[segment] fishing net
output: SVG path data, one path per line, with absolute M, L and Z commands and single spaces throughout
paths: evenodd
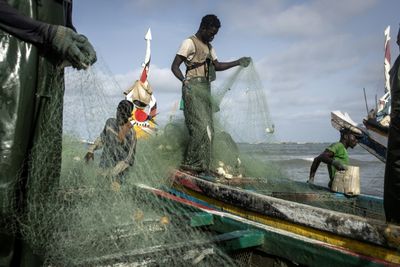
M 84 158 L 90 146 L 103 130 L 106 120 L 115 117 L 117 105 L 125 97 L 123 91 L 127 88 L 121 88 L 106 67 L 105 62 L 100 62 L 86 71 L 76 71 L 68 69 L 65 76 L 67 92 L 63 103 L 61 90 L 46 110 L 46 124 L 41 125 L 43 133 L 35 143 L 29 166 L 27 201 L 16 214 L 16 220 L 20 226 L 23 237 L 37 253 L 44 254 L 47 266 L 123 266 L 118 264 L 129 263 L 133 266 L 185 266 L 189 265 L 210 266 L 232 266 L 240 264 L 212 241 L 216 234 L 206 227 L 193 227 L 190 222 L 197 216 L 199 211 L 155 196 L 153 188 L 169 189 L 171 185 L 171 173 L 186 161 L 190 139 L 188 124 L 195 123 L 195 117 L 199 116 L 208 130 L 199 135 L 202 139 L 196 141 L 201 147 L 206 143 L 212 147 L 210 155 L 202 153 L 202 157 L 208 157 L 210 170 L 227 180 L 233 177 L 253 177 L 262 182 L 258 186 L 258 192 L 308 204 L 316 190 L 312 186 L 291 181 L 285 171 L 272 162 L 265 162 L 256 155 L 268 152 L 262 144 L 274 142 L 274 126 L 269 113 L 264 89 L 253 63 L 247 68 L 238 68 L 220 84 L 210 88 L 205 96 L 202 91 L 194 97 L 202 99 L 209 97 L 207 106 L 198 106 L 199 99 L 184 98 L 184 105 L 191 105 L 194 114 L 188 122 L 179 110 L 167 123 L 157 122 L 157 116 L 152 121 L 153 125 L 158 124 L 156 132 L 151 133 L 144 131 L 137 141 L 134 165 L 130 166 L 119 181 L 106 174 L 100 166 L 102 150 L 94 151 L 94 161 L 86 162 Z M 54 132 L 59 130 L 63 113 L 62 143 Z M 54 147 L 62 150 L 62 158 L 53 155 Z M 319 205 L 331 207 L 334 200 L 327 197 L 327 201 Z M 329 192 L 319 190 L 319 196 L 329 196 Z M 164 88 L 154 88 L 154 95 L 160 90 Z M 354 209 L 357 204 L 347 204 Z
M 183 123 L 174 122 L 175 126 L 160 127 L 158 135 L 152 135 L 146 130 L 138 140 L 134 165 L 124 173 L 122 181 L 117 181 L 100 168 L 102 150 L 94 151 L 94 161 L 86 162 L 85 158 L 88 148 L 101 133 L 107 120 L 115 116 L 118 103 L 125 98 L 123 91 L 111 76 L 104 64 L 99 63 L 87 71 L 67 70 L 65 76 L 67 92 L 63 108 L 63 91 L 55 92 L 45 110 L 43 122 L 40 126 L 41 133 L 35 142 L 29 161 L 25 197 L 19 198 L 23 203 L 18 204 L 14 216 L 21 236 L 37 254 L 44 255 L 45 265 L 58 266 L 107 266 L 128 263 L 132 266 L 180 266 L 191 265 L 208 266 L 213 265 L 224 266 L 235 265 L 234 261 L 216 245 L 213 238 L 216 234 L 206 228 L 193 226 L 191 222 L 199 212 L 167 200 L 161 200 L 151 191 L 153 187 L 162 188 L 170 185 L 169 177 L 174 169 L 178 168 L 183 159 L 186 131 Z M 58 132 L 63 121 L 62 141 Z M 9 224 L 9 230 L 14 231 L 14 224 Z M 57 83 L 63 76 L 56 76 Z
M 274 124 L 270 116 L 266 95 L 266 89 L 262 84 L 259 76 L 254 64 L 252 63 L 246 68 L 239 68 L 219 86 L 214 89 L 214 96 L 215 102 L 219 104 L 219 110 L 215 116 L 218 121 L 220 129 L 230 133 L 236 142 L 254 144 L 276 142 L 274 134 L 275 129 Z

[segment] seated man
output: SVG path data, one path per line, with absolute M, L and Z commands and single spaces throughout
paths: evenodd
M 347 150 L 348 147 L 354 148 L 358 142 L 357 139 L 358 135 L 352 132 L 350 129 L 345 128 L 340 131 L 341 134 L 340 141 L 332 144 L 325 149 L 318 157 L 314 158 L 313 162 L 310 169 L 310 174 L 308 182 L 314 182 L 314 177 L 320 163 L 323 162 L 327 164 L 329 175 L 330 181 L 328 185 L 330 189 L 335 175 L 336 171 L 342 171 L 347 169 L 346 165 L 350 164 L 349 163 L 349 158 Z
M 133 165 L 137 141 L 136 134 L 132 127 L 132 125 L 129 120 L 133 109 L 133 103 L 127 100 L 122 100 L 119 104 L 117 108 L 116 118 L 109 118 L 106 122 L 103 130 L 101 134 L 89 148 L 85 157 L 86 163 L 94 159 L 94 151 L 103 147 L 103 149 L 100 161 L 100 167 L 104 169 L 103 175 L 110 177 L 116 182 L 121 183 L 122 181 L 123 174 L 128 168 L 128 167 Z

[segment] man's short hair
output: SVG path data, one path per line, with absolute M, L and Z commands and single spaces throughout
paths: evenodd
M 212 14 L 207 14 L 209 15 L 204 16 L 201 21 L 200 28 L 210 29 L 211 27 L 220 28 L 221 26 L 221 25 L 220 21 L 217 16 Z

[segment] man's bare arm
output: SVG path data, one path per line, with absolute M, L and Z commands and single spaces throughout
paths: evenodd
M 180 66 L 184 61 L 185 59 L 186 58 L 180 55 L 176 55 L 171 66 L 171 70 L 173 74 L 174 74 L 176 78 L 183 82 L 185 77 L 184 76 L 182 73 L 181 69 L 180 71 Z

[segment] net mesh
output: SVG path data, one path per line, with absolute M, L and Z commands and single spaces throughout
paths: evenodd
M 214 89 L 214 97 L 217 103 L 219 103 L 220 109 L 216 114 L 216 118 L 221 128 L 230 133 L 236 142 L 253 144 L 262 143 L 267 143 L 276 141 L 274 134 L 274 125 L 269 112 L 264 86 L 262 84 L 254 64 L 250 64 L 247 68 L 239 68 L 217 88 Z
M 101 151 L 94 152 L 94 162 L 86 163 L 84 159 L 89 144 L 99 136 L 107 119 L 115 116 L 116 107 L 123 98 L 123 91 L 108 70 L 104 62 L 100 62 L 87 71 L 68 70 L 65 76 L 68 93 L 63 106 L 61 90 L 52 100 L 45 111 L 46 119 L 40 129 L 43 133 L 36 142 L 32 153 L 28 178 L 28 197 L 23 210 L 16 213 L 16 221 L 21 225 L 23 238 L 28 241 L 36 252 L 45 255 L 46 265 L 63 266 L 82 265 L 121 266 L 125 263 L 138 264 L 132 266 L 179 266 L 183 265 L 218 266 L 238 265 L 238 261 L 230 257 L 212 242 L 213 233 L 205 229 L 190 226 L 190 219 L 196 211 L 156 197 L 143 188 L 147 186 L 159 188 L 169 187 L 172 183 L 168 178 L 173 170 L 180 167 L 185 158 L 189 141 L 189 134 L 182 115 L 175 116 L 164 126 L 159 126 L 156 135 L 138 140 L 134 165 L 124 175 L 123 184 L 117 183 L 103 174 L 103 170 L 99 167 Z M 238 68 L 218 88 L 212 88 L 212 107 L 203 111 L 195 110 L 201 116 L 213 109 L 212 133 L 206 132 L 206 139 L 212 137 L 211 169 L 228 179 L 234 177 L 250 177 L 262 179 L 263 183 L 257 189 L 262 193 L 306 203 L 312 198 L 304 198 L 304 193 L 316 193 L 315 188 L 289 180 L 282 169 L 270 162 L 264 162 L 257 157 L 258 152 L 268 153 L 260 144 L 274 141 L 274 125 L 269 114 L 265 93 L 254 65 L 250 64 L 249 68 Z M 330 192 L 319 191 L 318 198 L 326 197 L 326 201 L 319 202 L 321 206 L 332 207 L 332 199 L 328 197 Z M 57 132 L 61 129 L 62 105 L 64 109 L 62 142 Z M 251 252 L 245 252 L 239 261 L 246 262 L 250 260 Z M 347 204 L 349 209 L 357 209 L 357 202 Z M 62 150 L 61 156 L 54 155 L 53 150 Z M 163 88 L 154 88 L 155 94 Z

